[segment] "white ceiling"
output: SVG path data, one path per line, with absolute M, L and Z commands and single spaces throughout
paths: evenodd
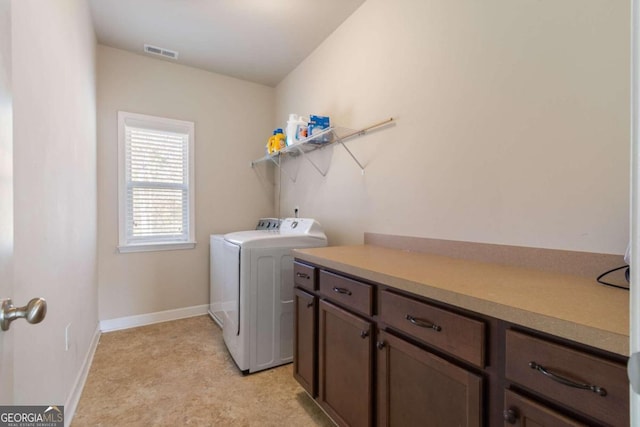
M 144 43 L 179 52 L 178 62 L 191 66 L 271 86 L 275 86 L 366 0 L 89 0 L 98 42 L 105 45 L 146 55 L 143 50 Z

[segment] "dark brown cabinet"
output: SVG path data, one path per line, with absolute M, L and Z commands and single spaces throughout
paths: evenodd
M 322 299 L 319 304 L 319 391 L 318 400 L 323 409 L 341 426 L 372 426 L 373 365 L 372 323 L 354 315 Z
M 295 289 L 294 294 L 294 314 L 295 318 L 294 327 L 294 376 L 307 392 L 313 397 L 317 397 L 317 330 L 316 326 L 317 312 L 317 297 L 299 289 Z
M 624 427 L 629 425 L 628 381 L 626 377 L 625 357 L 611 354 L 485 315 L 476 313 L 323 267 L 296 261 L 294 268 L 295 292 L 294 376 L 338 426 L 367 427 L 443 426 L 492 427 L 503 426 L 573 427 L 582 425 Z
M 508 328 L 506 332 L 506 352 L 505 375 L 510 384 L 518 388 L 523 388 L 541 400 L 551 402 L 568 410 L 610 426 L 623 427 L 629 426 L 629 387 L 625 365 L 572 347 Z
M 505 426 L 517 426 L 524 427 L 528 426 L 549 427 L 576 427 L 585 425 L 552 410 L 542 405 L 532 401 L 506 389 L 504 404 L 504 416 Z
M 479 427 L 482 423 L 482 378 L 386 332 L 380 330 L 377 340 L 377 426 L 415 426 L 419 425 L 438 426 L 456 426 Z
M 317 284 L 316 277 L 317 270 L 315 267 L 295 261 L 294 264 L 294 282 L 296 286 L 300 288 L 310 292 L 314 292 L 317 288 Z
M 346 307 L 350 310 L 366 316 L 372 315 L 373 311 L 373 296 L 374 286 L 323 270 L 319 271 L 319 287 L 321 295 L 334 301 Z
M 478 321 L 434 306 L 387 290 L 381 290 L 379 294 L 379 317 L 380 321 L 404 333 L 450 354 L 455 357 L 481 367 L 485 367 L 485 344 L 486 338 L 484 322 Z

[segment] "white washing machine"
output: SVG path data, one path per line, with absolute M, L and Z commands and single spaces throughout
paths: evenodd
M 222 329 L 224 318 L 224 312 L 232 310 L 233 301 L 237 299 L 237 290 L 225 288 L 223 283 L 224 271 L 227 268 L 236 268 L 228 264 L 224 259 L 224 234 L 210 235 L 210 290 L 209 315 Z M 279 229 L 280 224 L 280 220 L 276 218 L 261 218 L 256 226 L 255 230 L 261 230 L 267 233 L 272 234 Z
M 222 312 L 223 335 L 225 343 L 236 364 L 243 373 L 251 373 L 291 362 L 293 357 L 293 262 L 292 249 L 327 246 L 327 239 L 319 223 L 312 219 L 300 218 L 288 218 L 281 221 L 279 231 L 256 230 L 230 233 L 223 236 L 221 261 L 224 265 L 221 271 L 222 291 L 223 295 L 229 298 Z

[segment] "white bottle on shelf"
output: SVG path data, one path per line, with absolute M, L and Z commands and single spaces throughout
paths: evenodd
M 308 134 L 308 119 L 304 118 L 300 115 L 296 130 L 296 142 L 298 142 L 307 138 Z
M 303 117 L 296 114 L 290 114 L 287 122 L 286 133 L 286 145 L 289 146 L 293 145 L 306 138 L 307 137 L 308 121 Z
M 299 119 L 297 114 L 290 114 L 287 122 L 286 131 L 286 146 L 290 146 L 295 144 L 296 140 L 297 127 Z

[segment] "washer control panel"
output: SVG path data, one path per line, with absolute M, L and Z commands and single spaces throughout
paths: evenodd
M 279 219 L 275 218 L 261 218 L 258 222 L 257 227 L 256 225 L 256 230 L 279 230 L 281 221 Z
M 308 235 L 318 233 L 324 234 L 321 226 L 318 222 L 313 219 L 309 218 L 286 218 L 281 221 L 280 226 L 280 234 L 287 234 Z

